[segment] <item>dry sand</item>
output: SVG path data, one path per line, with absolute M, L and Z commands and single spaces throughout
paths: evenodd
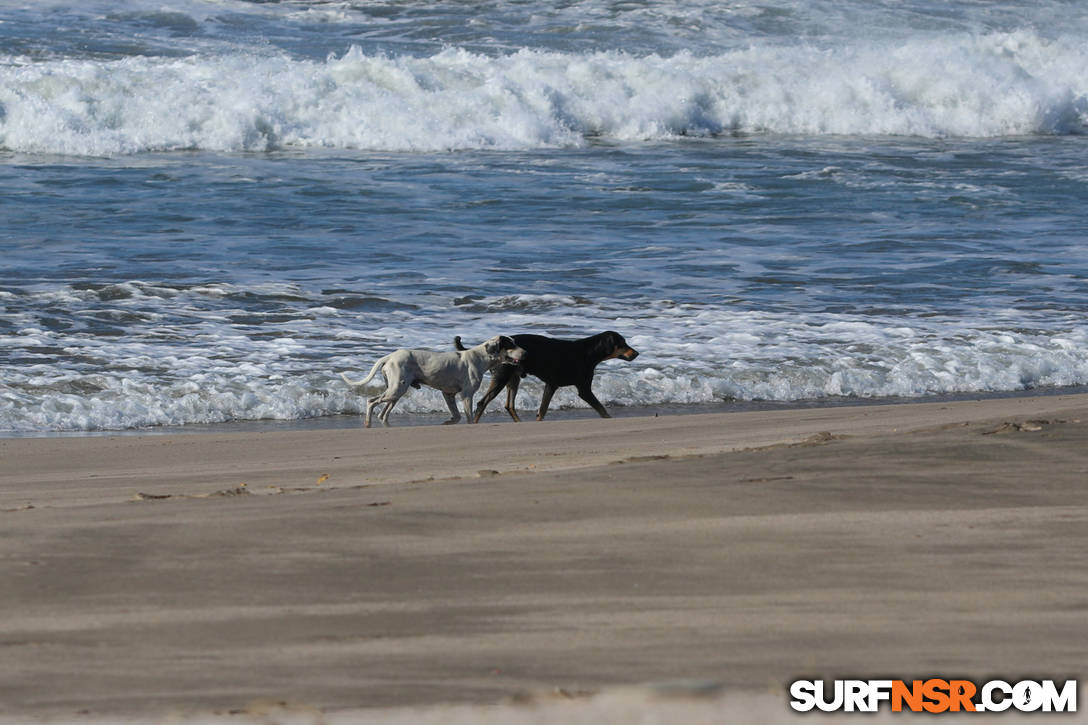
M 230 719 L 248 711 L 264 722 L 724 722 L 728 713 L 764 722 L 786 714 L 786 683 L 796 678 L 956 676 L 976 679 L 1083 678 L 1088 649 L 1088 394 L 958 402 L 616 419 L 330 431 L 0 440 L 0 720 Z M 536 705 L 491 706 L 527 692 Z M 683 684 L 680 700 L 658 697 L 680 680 Z

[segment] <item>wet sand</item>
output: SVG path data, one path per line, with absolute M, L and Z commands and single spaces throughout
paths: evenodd
M 563 720 L 586 712 L 586 722 L 630 721 L 623 707 L 655 708 L 662 683 L 685 682 L 685 695 L 710 694 L 710 699 L 667 700 L 669 707 L 702 707 L 712 723 L 727 709 L 753 706 L 785 714 L 787 683 L 798 677 L 1082 678 L 1088 656 L 1088 394 L 937 403 L 614 419 L 355 430 L 0 440 L 0 716 L 11 718 L 207 717 L 266 710 L 328 720 L 425 721 L 417 710 L 383 709 L 440 705 L 434 722 L 493 717 L 515 723 L 564 701 Z M 521 697 L 541 704 L 474 710 Z

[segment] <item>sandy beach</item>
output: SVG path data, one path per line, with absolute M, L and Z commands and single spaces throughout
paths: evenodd
M 860 677 L 1083 678 L 1088 646 L 1088 394 L 742 413 L 520 423 L 293 432 L 0 439 L 0 716 L 9 720 L 212 718 L 247 714 L 327 722 L 577 722 L 625 722 L 656 707 L 695 708 L 675 722 L 720 722 L 730 708 L 756 707 L 767 718 L 787 715 L 787 684 L 794 679 Z

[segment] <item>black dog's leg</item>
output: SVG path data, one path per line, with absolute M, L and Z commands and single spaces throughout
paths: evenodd
M 515 373 L 514 375 L 510 376 L 509 382 L 506 384 L 507 398 L 505 408 L 515 422 L 521 422 L 516 410 L 516 399 L 521 379 L 521 375 Z
M 501 374 L 501 368 L 493 371 L 491 384 L 488 390 L 477 406 L 475 413 L 471 418 L 471 422 L 478 423 L 486 407 L 497 395 L 502 386 L 498 379 Z M 459 351 L 465 351 L 468 349 L 463 345 L 461 336 L 455 336 L 453 341 L 455 349 Z M 517 419 L 515 414 L 515 421 Z
M 549 383 L 546 383 L 537 417 L 538 422 L 539 421 L 543 420 L 545 416 L 552 398 L 557 389 L 557 387 Z
M 516 377 L 516 366 L 503 364 L 498 366 L 492 370 L 492 377 L 490 387 L 481 399 L 477 406 L 473 420 L 474 423 L 478 423 L 484 412 L 487 406 L 507 384 L 512 377 Z
M 591 390 L 591 383 L 587 382 L 577 386 L 577 390 L 580 397 L 598 412 L 602 418 L 610 418 L 610 415 Z

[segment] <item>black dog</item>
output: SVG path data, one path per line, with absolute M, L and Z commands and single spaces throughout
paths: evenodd
M 602 418 L 612 417 L 591 391 L 595 367 L 604 360 L 618 357 L 631 362 L 640 354 L 628 345 L 619 333 L 608 331 L 579 340 L 564 340 L 531 334 L 520 334 L 511 336 L 517 345 L 526 351 L 523 361 L 519 365 L 506 364 L 493 368 L 491 385 L 477 406 L 474 421 L 479 421 L 486 407 L 505 386 L 507 390 L 506 409 L 515 422 L 521 422 L 514 407 L 521 378 L 531 374 L 542 380 L 545 386 L 536 420 L 542 420 L 546 415 L 552 396 L 559 387 L 575 385 L 580 397 L 595 409 Z M 464 350 L 460 337 L 455 337 L 454 343 L 457 350 Z

